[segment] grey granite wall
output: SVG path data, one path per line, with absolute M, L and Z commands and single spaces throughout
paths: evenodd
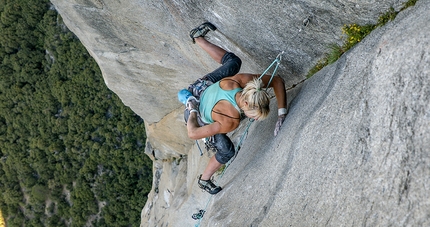
M 335 63 L 323 69 L 298 88 L 289 92 L 290 112 L 279 135 L 274 139 L 273 132 L 276 116 L 252 125 L 244 145 L 236 159 L 218 182 L 225 189 L 211 199 L 201 226 L 430 226 L 430 212 L 430 53 L 430 1 L 420 0 L 416 6 L 401 12 L 395 20 L 376 30 Z M 193 141 L 187 140 L 181 112 L 183 107 L 176 99 L 176 92 L 193 80 L 218 66 L 201 50 L 190 42 L 188 31 L 206 19 L 218 26 L 218 31 L 209 34 L 210 40 L 238 54 L 244 61 L 242 72 L 261 72 L 281 50 L 286 52 L 280 74 L 289 86 L 303 79 L 306 72 L 326 51 L 329 43 L 340 43 L 341 27 L 349 23 L 374 23 L 381 13 L 392 7 L 400 9 L 402 1 L 376 1 L 372 0 L 350 1 L 191 1 L 72 1 L 52 0 L 68 26 L 81 40 L 99 64 L 107 85 L 146 122 L 148 138 L 147 151 L 154 160 L 154 187 L 142 212 L 142 226 L 192 226 L 197 223 L 190 216 L 199 209 L 205 208 L 210 195 L 197 188 L 196 178 L 208 161 L 208 154 L 201 156 Z M 231 134 L 236 141 L 247 122 L 243 122 L 242 128 Z

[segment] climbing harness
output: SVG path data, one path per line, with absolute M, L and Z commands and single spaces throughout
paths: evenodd
M 228 167 L 236 157 L 237 156 L 243 142 L 248 133 L 248 131 L 251 125 L 254 121 L 254 119 L 249 119 L 248 123 L 245 129 L 243 134 L 242 134 L 238 143 L 236 146 L 235 150 L 235 154 L 225 165 L 225 167 L 221 173 L 218 179 L 221 179 L 223 176 Z M 282 58 L 284 51 L 280 52 L 275 59 L 269 66 L 261 75 L 258 79 L 260 79 L 273 67 L 275 67 L 271 75 L 271 77 L 265 89 L 267 90 L 274 76 L 275 76 Z M 198 222 L 195 226 L 195 227 L 199 227 L 202 219 L 211 200 L 213 196 L 214 195 L 211 195 L 208 200 L 204 209 L 200 209 L 198 212 L 193 214 L 192 217 L 194 220 L 198 220 Z M 200 151 L 201 156 L 203 153 L 200 148 L 196 140 L 196 142 Z

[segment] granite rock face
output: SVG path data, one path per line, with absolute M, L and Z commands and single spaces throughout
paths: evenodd
M 296 89 L 288 92 L 290 110 L 280 134 L 274 139 L 275 114 L 263 122 L 254 122 L 238 155 L 221 179 L 215 178 L 224 189 L 210 200 L 210 196 L 198 188 L 196 178 L 206 165 L 209 155 L 205 152 L 201 157 L 195 142 L 187 139 L 182 113 L 183 108 L 176 98 L 177 91 L 218 66 L 204 52 L 190 42 L 188 31 L 202 21 L 209 20 L 217 26 L 218 30 L 209 34 L 210 40 L 236 53 L 244 62 L 241 72 L 262 72 L 280 51 L 285 51 L 280 75 L 286 82 L 287 87 L 303 79 L 308 69 L 326 52 L 329 43 L 340 43 L 342 24 L 355 23 L 363 24 L 375 22 L 381 12 L 385 12 L 391 7 L 399 9 L 403 1 L 275 1 L 130 1 L 126 2 L 114 1 L 82 0 L 68 1 L 52 0 L 68 26 L 81 40 L 99 64 L 108 87 L 145 120 L 148 134 L 147 152 L 154 161 L 154 185 L 142 213 L 142 226 L 192 226 L 196 224 L 191 215 L 201 209 L 207 209 L 200 226 L 430 226 L 430 59 L 430 0 L 419 0 L 416 5 L 400 13 L 395 20 L 377 29 L 335 63 L 326 67 Z M 240 129 L 231 134 L 236 144 L 247 122 L 243 121 Z M 277 111 L 273 103 L 272 110 Z
M 112 90 L 129 106 L 147 122 L 151 124 L 159 121 L 174 109 L 181 106 L 176 97 L 177 91 L 183 88 L 196 79 L 210 72 L 218 66 L 208 55 L 192 43 L 188 35 L 189 31 L 204 21 L 210 21 L 218 27 L 217 32 L 209 34 L 210 40 L 239 55 L 244 62 L 242 71 L 261 73 L 279 52 L 285 51 L 285 61 L 279 74 L 290 84 L 299 81 L 316 60 L 327 50 L 329 44 L 340 42 L 341 28 L 345 23 L 374 23 L 381 12 L 385 12 L 391 7 L 398 9 L 405 0 L 386 0 L 382 1 L 368 0 L 346 1 L 348 0 L 324 1 L 307 0 L 301 1 L 264 0 L 250 1 L 237 0 L 233 1 L 164 1 L 148 0 L 142 1 L 132 0 L 128 1 L 106 0 L 52 0 L 67 25 L 80 39 L 101 67 L 107 86 Z M 308 21 L 306 28 L 302 23 Z
M 280 136 L 272 139 L 271 132 L 275 119 L 269 119 L 269 124 L 262 122 L 255 125 L 239 155 L 225 174 L 220 183 L 226 189 L 213 198 L 201 226 L 430 226 L 430 220 L 430 68 L 430 2 L 421 1 L 413 8 L 401 13 L 393 22 L 375 31 L 336 63 L 325 68 L 306 82 L 290 106 L 290 111 Z

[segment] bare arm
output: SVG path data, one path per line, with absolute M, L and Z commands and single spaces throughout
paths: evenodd
M 275 76 L 272 80 L 269 86 L 270 88 L 271 86 L 274 90 L 275 95 L 277 99 L 278 109 L 281 108 L 286 108 L 286 101 L 287 97 L 285 87 L 284 82 L 281 77 Z M 271 76 L 267 75 L 265 75 L 261 78 L 266 87 L 267 85 L 265 84 L 269 83 L 270 79 Z
M 200 139 L 204 138 L 220 133 L 221 129 L 221 125 L 219 122 L 215 122 L 209 125 L 202 126 L 200 127 L 197 121 L 197 113 L 195 112 L 191 112 L 187 122 L 187 129 L 189 138 L 194 139 Z

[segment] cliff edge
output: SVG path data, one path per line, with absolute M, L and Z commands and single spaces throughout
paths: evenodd
M 208 195 L 197 187 L 196 178 L 207 163 L 208 155 L 200 156 L 196 144 L 187 138 L 183 124 L 182 107 L 176 100 L 176 91 L 217 66 L 195 45 L 191 45 L 187 31 L 204 20 L 209 20 L 218 26 L 218 31 L 211 34 L 211 40 L 238 54 L 244 62 L 243 72 L 262 72 L 282 49 L 286 52 L 279 76 L 285 79 L 287 87 L 302 79 L 309 68 L 325 53 L 328 44 L 340 42 L 340 26 L 349 23 L 370 23 L 390 7 L 398 8 L 402 1 L 294 1 L 287 3 L 280 1 L 247 1 L 187 2 L 131 1 L 124 5 L 116 1 L 68 1 L 52 0 L 68 26 L 81 40 L 99 64 L 107 85 L 128 105 L 145 120 L 147 128 L 147 151 L 154 161 L 154 185 L 142 213 L 142 226 L 194 226 L 197 222 L 190 217 L 200 209 L 207 210 L 200 226 L 430 226 L 430 79 L 430 1 L 423 0 L 399 14 L 396 19 L 383 27 L 379 27 L 335 63 L 324 68 L 298 88 L 289 92 L 289 113 L 278 137 L 273 137 L 273 130 L 276 120 L 274 115 L 262 122 L 254 122 L 237 157 L 218 182 L 224 189 L 210 200 Z M 231 135 L 236 140 L 243 131 L 242 127 Z

